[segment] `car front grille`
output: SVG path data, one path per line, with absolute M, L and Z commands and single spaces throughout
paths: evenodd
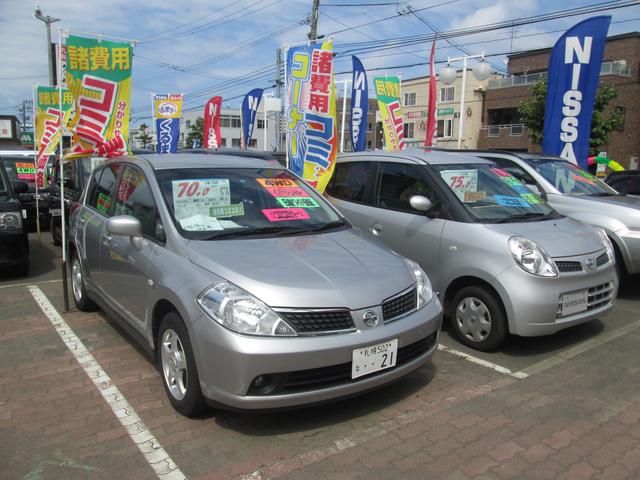
M 559 272 L 565 273 L 570 272 L 579 272 L 583 271 L 581 263 L 577 261 L 555 261 L 558 268 Z
M 612 283 L 608 281 L 608 283 L 603 284 L 590 288 L 588 292 L 588 306 L 587 311 L 599 308 L 606 305 L 612 301 L 612 295 L 614 287 Z
M 299 333 L 306 334 L 350 330 L 355 328 L 349 310 L 329 310 L 325 311 L 319 310 L 311 311 L 277 311 L 278 315 L 284 319 L 287 323 Z
M 391 321 L 413 310 L 417 307 L 417 292 L 415 288 L 410 291 L 387 300 L 382 304 L 383 318 L 385 322 Z
M 353 383 L 393 370 L 414 360 L 434 348 L 437 342 L 437 332 L 434 333 L 423 339 L 398 349 L 396 364 L 394 367 L 379 371 L 352 380 L 351 373 L 352 366 L 351 362 L 319 368 L 272 374 L 268 375 L 274 387 L 262 391 L 251 386 L 247 395 L 282 395 L 315 390 Z

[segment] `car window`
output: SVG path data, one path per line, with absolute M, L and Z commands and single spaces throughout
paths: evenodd
M 156 204 L 150 187 L 144 175 L 141 170 L 134 166 L 129 166 L 125 167 L 118 187 L 114 211 L 114 215 L 130 215 L 136 218 L 141 222 L 143 234 L 150 237 L 155 237 L 156 225 L 158 218 Z
M 567 161 L 560 159 L 548 158 L 550 159 L 536 159 L 526 160 L 528 164 L 534 168 L 539 173 L 550 183 L 556 187 L 561 193 L 573 195 L 591 195 L 595 196 L 604 195 L 617 195 L 616 191 L 594 176 L 577 166 Z
M 88 204 L 95 209 L 104 215 L 108 216 L 110 208 L 113 202 L 113 197 L 120 164 L 113 164 L 102 169 L 99 173 L 95 190 L 91 198 L 88 198 Z
M 5 156 L 3 159 L 4 167 L 12 184 L 18 181 L 27 182 L 31 188 L 34 188 L 36 172 L 33 157 L 23 156 Z
M 375 163 L 371 162 L 347 162 L 337 164 L 331 180 L 327 187 L 327 193 L 333 197 L 349 201 L 363 203 L 365 200 L 365 192 L 371 169 L 375 167 Z
M 5 174 L 1 172 L 0 173 L 0 194 L 1 194 L 5 195 L 9 193 L 9 186 L 8 186 L 6 181 L 5 180 Z M 2 168 L 2 164 L 0 164 L 0 168 Z
M 533 177 L 529 173 L 516 163 L 508 159 L 501 158 L 485 157 L 494 162 L 501 168 L 508 172 L 523 183 L 527 185 L 536 185 L 537 183 Z
M 437 211 L 439 205 L 439 201 L 432 189 L 427 183 L 424 175 L 420 168 L 412 165 L 397 163 L 380 163 L 380 172 L 376 194 L 375 205 L 379 207 L 399 210 L 411 213 L 418 214 L 419 212 L 411 207 L 409 201 L 412 196 L 419 195 L 427 197 L 432 203 L 432 211 Z

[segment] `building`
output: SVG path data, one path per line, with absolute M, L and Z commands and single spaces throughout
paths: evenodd
M 404 130 L 405 145 L 424 145 L 426 131 L 429 85 L 429 76 L 410 79 L 403 79 L 401 83 L 401 93 L 403 104 Z M 443 148 L 457 148 L 460 119 L 460 98 L 462 87 L 462 69 L 457 74 L 455 82 L 449 85 L 445 84 L 437 76 L 437 146 Z M 470 67 L 466 76 L 464 114 L 464 122 L 462 135 L 461 148 L 466 149 L 473 149 L 478 148 L 478 140 L 482 119 L 484 92 L 489 81 L 499 77 L 494 74 L 487 80 L 480 81 L 475 78 Z
M 521 102 L 531 96 L 531 87 L 537 82 L 546 78 L 551 48 L 546 48 L 508 56 L 508 77 L 489 81 L 486 90 L 484 108 L 484 120 L 480 133 L 478 147 L 484 149 L 497 149 L 539 152 L 541 147 L 533 143 L 519 117 L 518 107 Z M 617 161 L 625 167 L 638 168 L 638 158 L 640 154 L 640 138 L 636 133 L 640 127 L 640 111 L 634 107 L 640 95 L 640 31 L 626 34 L 609 37 L 606 44 L 600 76 L 600 83 L 614 86 L 618 92 L 618 97 L 611 101 L 605 114 L 614 109 L 620 109 L 624 114 L 624 122 L 618 131 L 611 132 L 606 150 L 608 157 Z
M 366 128 L 366 137 L 365 144 L 366 150 L 373 150 L 382 148 L 382 128 L 381 123 L 377 125 L 377 119 L 378 105 L 376 99 L 369 99 L 367 116 L 365 128 Z M 346 108 L 344 132 L 344 147 L 343 151 L 348 152 L 354 151 L 351 140 L 351 98 L 346 98 Z M 338 97 L 336 105 L 339 141 L 340 139 L 342 119 L 343 99 Z
M 7 148 L 20 147 L 20 124 L 16 116 L 10 115 L 0 115 L 0 146 Z

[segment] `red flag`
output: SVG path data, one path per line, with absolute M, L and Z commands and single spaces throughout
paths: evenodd
M 205 106 L 204 119 L 204 124 L 203 147 L 216 149 L 220 147 L 221 138 L 220 127 L 220 113 L 222 102 L 222 97 L 218 96 L 214 96 L 209 100 Z
M 437 110 L 436 106 L 437 98 L 437 89 L 435 71 L 435 45 L 436 39 L 434 38 L 431 50 L 430 67 L 429 93 L 428 110 L 426 134 L 424 147 L 435 146 L 436 128 L 437 122 L 436 118 Z

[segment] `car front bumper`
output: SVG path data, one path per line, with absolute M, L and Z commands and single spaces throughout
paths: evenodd
M 624 260 L 627 273 L 632 274 L 640 274 L 640 229 L 625 229 L 616 233 L 620 241 L 619 244 L 622 251 L 622 255 Z
M 605 314 L 612 308 L 617 295 L 618 283 L 613 262 L 609 262 L 593 272 L 560 273 L 559 277 L 538 277 L 527 273 L 516 265 L 502 273 L 494 285 L 502 297 L 509 320 L 510 333 L 522 336 L 537 336 L 555 333 L 563 329 L 589 321 Z M 588 292 L 587 310 L 567 315 L 561 315 L 562 295 L 584 291 Z
M 28 241 L 28 237 L 24 232 L 20 231 L 21 232 L 4 232 L 0 233 L 0 265 L 5 266 L 15 266 L 24 262 L 28 257 L 29 252 Z
M 290 407 L 324 402 L 360 393 L 389 383 L 428 363 L 437 348 L 438 336 L 442 322 L 442 308 L 436 296 L 423 308 L 391 322 L 367 329 L 358 329 L 350 333 L 292 337 L 260 337 L 235 334 L 204 315 L 191 326 L 190 336 L 195 352 L 202 392 L 210 401 L 234 408 L 251 410 Z M 385 342 L 393 339 L 398 339 L 397 366 L 351 380 L 352 350 Z M 250 391 L 252 383 L 259 375 L 268 375 L 279 383 L 280 387 L 276 393 L 261 394 Z M 296 379 L 296 386 L 292 387 L 292 379 Z

